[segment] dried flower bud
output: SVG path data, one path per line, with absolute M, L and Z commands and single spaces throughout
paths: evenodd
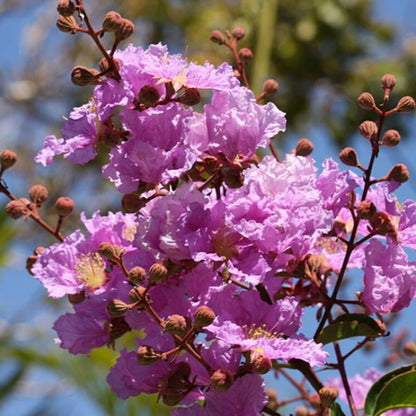
M 201 96 L 199 90 L 196 88 L 186 88 L 184 92 L 177 98 L 177 101 L 185 105 L 189 106 L 193 106 L 199 104 L 201 100 Z
M 263 85 L 263 93 L 267 95 L 271 95 L 275 94 L 278 90 L 279 88 L 279 84 L 276 80 L 272 79 L 269 79 L 265 81 Z
M 149 272 L 149 280 L 151 284 L 153 284 L 162 280 L 166 279 L 168 272 L 167 268 L 163 265 L 158 263 L 155 263 L 150 267 Z
M 390 129 L 392 130 L 387 130 L 384 134 L 381 141 L 381 144 L 387 146 L 391 146 L 389 147 L 395 146 L 399 144 L 401 140 L 401 136 L 397 130 Z
M 403 347 L 403 352 L 408 356 L 415 356 L 416 354 L 416 343 L 414 342 L 406 342 Z
M 333 404 L 336 399 L 338 395 L 338 389 L 334 387 L 323 387 L 319 390 L 319 394 L 321 402 L 322 407 L 327 408 L 328 408 Z
M 135 303 L 140 302 L 145 298 L 146 294 L 146 287 L 142 286 L 137 286 L 130 290 L 129 295 L 129 299 L 133 302 Z
M 145 205 L 145 200 L 139 195 L 135 193 L 130 193 L 123 195 L 121 202 L 122 208 L 126 213 L 135 213 Z
M 68 301 L 72 304 L 74 305 L 82 303 L 87 297 L 85 293 L 85 291 L 83 291 L 73 294 L 68 294 Z
M 248 63 L 253 59 L 253 53 L 250 49 L 246 48 L 243 48 L 239 50 L 238 54 L 239 58 L 243 64 L 247 64 Z
M 392 90 L 396 84 L 396 78 L 394 75 L 390 74 L 385 74 L 381 79 L 381 84 L 383 89 L 385 90 L 387 89 Z
M 143 104 L 147 107 L 149 107 L 153 106 L 159 101 L 160 97 L 160 93 L 158 89 L 154 86 L 149 84 L 150 85 L 144 85 L 140 90 L 138 96 L 139 102 Z
M 402 183 L 406 182 L 409 178 L 409 171 L 407 167 L 403 164 L 397 164 L 392 167 L 392 168 L 386 177 L 387 181 L 395 181 L 401 183 Z
M 346 165 L 355 167 L 359 165 L 358 157 L 357 153 L 354 148 L 348 147 L 342 150 L 339 155 L 340 160 Z
M 122 24 L 118 30 L 116 30 L 115 35 L 117 41 L 122 41 L 126 39 L 131 36 L 135 29 L 135 26 L 133 22 L 127 19 L 122 18 Z
M 273 389 L 271 388 L 266 390 L 266 393 L 268 401 L 266 405 L 267 407 L 268 408 L 274 411 L 275 411 L 278 409 L 279 405 L 277 392 Z
M 295 416 L 309 416 L 309 410 L 304 406 L 300 406 L 296 408 L 295 412 Z
M 116 299 L 112 299 L 108 301 L 107 306 L 107 310 L 110 316 L 113 317 L 118 317 L 123 316 L 126 312 L 130 310 L 130 306 L 124 302 L 120 300 Z
M 33 185 L 29 190 L 29 197 L 32 202 L 39 206 L 48 198 L 48 191 L 46 187 L 42 185 Z
M 364 122 L 360 124 L 359 129 L 360 132 L 363 137 L 370 140 L 376 137 L 378 130 L 377 124 L 372 121 L 364 121 Z
M 231 34 L 233 38 L 237 40 L 237 41 L 242 39 L 245 36 L 246 32 L 244 28 L 242 27 L 235 27 L 234 29 L 233 27 Z
M 30 206 L 30 202 L 29 200 L 25 198 L 20 198 L 22 199 L 14 200 L 12 201 L 7 204 L 5 208 L 6 212 L 11 218 L 16 219 L 20 218 L 20 217 L 28 215 L 30 212 L 28 206 Z
M 210 36 L 210 40 L 215 43 L 220 45 L 224 44 L 226 40 L 225 39 L 225 38 L 221 31 L 215 30 L 211 32 Z
M 370 201 L 365 200 L 360 202 L 357 208 L 357 213 L 360 218 L 365 219 L 369 219 L 375 214 L 377 210 L 374 204 Z
M 130 283 L 134 285 L 139 285 L 146 279 L 147 275 L 145 269 L 139 266 L 134 266 L 128 273 L 128 278 L 127 276 L 129 283 Z
M 165 321 L 164 330 L 172 335 L 176 335 L 181 337 L 185 335 L 187 331 L 188 326 L 186 318 L 184 316 L 177 314 L 173 314 Z
M 146 345 L 140 345 L 136 351 L 136 355 L 138 363 L 142 365 L 149 365 L 154 363 L 158 361 L 162 358 L 162 354 L 158 351 L 153 348 L 153 347 Z
M 57 6 L 57 10 L 59 14 L 66 17 L 71 16 L 73 15 L 76 9 L 75 6 L 71 0 L 59 0 Z
M 372 94 L 368 92 L 361 93 L 357 100 L 358 105 L 363 109 L 368 110 L 372 110 L 376 105 L 375 100 Z
M 102 242 L 99 246 L 97 252 L 103 257 L 104 257 L 113 262 L 118 263 L 120 262 L 123 254 L 124 254 L 125 250 L 121 247 L 115 244 L 114 244 L 107 242 Z
M 415 101 L 412 97 L 408 96 L 403 96 L 399 101 L 396 107 L 398 112 L 410 112 L 414 110 L 416 105 Z
M 57 20 L 56 25 L 58 29 L 62 32 L 67 33 L 76 34 L 78 27 L 77 23 L 74 17 L 72 16 L 64 16 L 60 15 Z
M 55 205 L 56 211 L 57 209 L 58 216 L 62 218 L 66 217 L 71 214 L 74 208 L 74 203 L 72 199 L 67 197 L 61 197 L 56 200 Z
M 195 328 L 200 329 L 204 327 L 209 326 L 214 320 L 216 316 L 215 312 L 209 307 L 204 305 L 199 307 L 198 307 L 194 314 L 194 324 Z
M 71 76 L 71 80 L 74 84 L 78 86 L 95 85 L 99 84 L 103 80 L 98 76 L 100 72 L 93 68 L 89 68 L 82 66 L 76 66 L 72 69 Z
M 232 385 L 234 381 L 234 377 L 232 373 L 227 369 L 219 369 L 214 372 L 211 376 L 211 385 L 217 390 L 221 391 L 225 391 L 229 389 Z
M 294 150 L 295 150 L 295 155 L 298 156 L 307 156 L 313 152 L 314 148 L 314 147 L 311 141 L 305 138 L 301 138 L 297 143 L 297 144 Z
M 0 162 L 1 170 L 2 172 L 7 169 L 11 167 L 16 163 L 17 159 L 17 154 L 14 152 L 10 150 L 3 150 L 0 154 Z
M 118 13 L 114 11 L 109 11 L 104 17 L 102 27 L 103 31 L 110 32 L 114 32 L 118 30 L 122 27 L 123 23 L 123 19 L 121 15 Z

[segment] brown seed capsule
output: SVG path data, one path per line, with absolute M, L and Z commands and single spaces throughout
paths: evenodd
M 396 84 L 396 78 L 394 75 L 390 74 L 385 74 L 381 79 L 381 83 L 382 87 L 384 90 L 387 89 L 392 90 Z
M 3 171 L 11 167 L 16 163 L 17 159 L 17 154 L 14 152 L 10 150 L 3 150 L 0 154 L 0 161 L 1 171 Z
M 211 32 L 210 36 L 210 40 L 215 43 L 221 45 L 225 43 L 225 38 L 221 31 L 215 30 Z
M 322 407 L 324 408 L 328 408 L 333 404 L 336 399 L 338 395 L 338 389 L 334 387 L 322 387 L 319 391 L 319 395 L 321 402 Z
M 197 88 L 186 88 L 184 92 L 177 98 L 177 101 L 185 105 L 189 106 L 193 106 L 199 104 L 201 100 L 201 96 L 200 93 Z
M 392 167 L 392 168 L 387 175 L 387 180 L 390 181 L 395 181 L 401 183 L 402 183 L 406 182 L 409 178 L 409 171 L 407 167 L 403 164 L 397 164 Z
M 67 197 L 61 197 L 56 200 L 55 207 L 57 211 L 59 217 L 63 218 L 66 217 L 71 214 L 74 208 L 74 201 L 71 199 Z
M 30 212 L 28 206 L 30 206 L 30 202 L 29 200 L 25 198 L 20 198 L 22 199 L 14 200 L 12 201 L 7 204 L 5 208 L 6 212 L 11 218 L 16 219 L 20 218 L 20 217 L 28 215 Z
M 244 28 L 242 27 L 235 27 L 234 29 L 233 27 L 231 34 L 234 39 L 239 40 L 240 40 L 245 36 L 246 32 Z
M 186 318 L 184 316 L 177 314 L 173 314 L 165 321 L 164 330 L 172 335 L 176 335 L 181 337 L 185 335 L 187 331 L 188 326 Z
M 214 320 L 216 316 L 215 312 L 209 307 L 204 305 L 199 307 L 198 307 L 194 315 L 194 324 L 195 328 L 200 329 L 204 327 L 209 326 Z
M 122 16 L 118 13 L 114 11 L 109 11 L 104 17 L 102 27 L 103 30 L 109 32 L 113 32 L 119 30 L 123 24 L 123 20 Z
M 149 365 L 154 363 L 158 361 L 162 358 L 162 354 L 160 352 L 156 350 L 152 347 L 147 345 L 142 345 L 140 346 L 139 346 L 136 352 L 136 357 L 139 364 L 144 365 Z
M 72 69 L 71 76 L 71 80 L 75 85 L 80 86 L 92 85 L 96 85 L 102 82 L 101 78 L 98 76 L 100 72 L 93 68 L 89 68 L 82 66 L 76 66 Z
M 375 100 L 372 94 L 368 92 L 361 93 L 357 100 L 358 105 L 363 109 L 370 110 L 371 110 L 376 106 L 375 101 Z
M 130 310 L 130 309 L 129 305 L 122 301 L 118 299 L 111 299 L 107 304 L 107 310 L 110 316 L 114 317 L 118 317 L 123 316 L 126 312 Z
M 75 6 L 71 0 L 59 0 L 57 6 L 57 10 L 59 14 L 66 17 L 71 16 L 73 15 L 76 9 Z
M 232 385 L 234 381 L 234 377 L 230 370 L 224 369 L 219 369 L 214 372 L 211 377 L 211 384 L 214 389 L 221 391 L 225 391 L 229 389 Z
M 139 266 L 134 266 L 128 273 L 128 278 L 127 276 L 129 283 L 130 283 L 134 285 L 139 285 L 146 279 L 147 275 L 145 269 Z
M 238 55 L 242 63 L 245 64 L 249 63 L 253 58 L 253 53 L 250 49 L 246 48 L 243 48 L 239 50 Z
M 72 16 L 64 16 L 60 15 L 57 20 L 56 25 L 58 29 L 62 32 L 67 33 L 76 34 L 78 27 L 77 23 L 74 17 Z
M 348 147 L 346 148 L 345 148 L 340 152 L 339 157 L 342 162 L 348 166 L 352 166 L 355 167 L 359 165 L 358 157 L 357 153 L 354 148 Z
M 144 85 L 140 90 L 138 96 L 139 102 L 143 104 L 147 107 L 150 107 L 155 105 L 159 100 L 161 95 L 159 91 L 155 86 L 151 85 Z
M 29 197 L 32 202 L 39 206 L 48 198 L 48 191 L 46 187 L 42 185 L 33 185 L 29 190 Z
M 395 146 L 399 144 L 401 140 L 401 136 L 397 130 L 390 129 L 385 132 L 382 138 L 381 144 L 387 146 L 391 146 L 389 147 Z
M 118 41 L 122 41 L 126 39 L 131 36 L 135 29 L 135 26 L 133 22 L 127 19 L 122 18 L 122 23 L 120 27 L 120 28 L 115 31 L 115 36 L 117 40 Z
M 410 112 L 414 110 L 416 105 L 415 101 L 412 97 L 408 96 L 403 96 L 399 101 L 396 107 L 398 112 Z
M 267 95 L 271 95 L 275 94 L 278 90 L 279 88 L 279 84 L 276 80 L 272 79 L 269 79 L 265 81 L 263 85 L 263 93 Z
M 313 152 L 314 148 L 314 147 L 311 141 L 305 138 L 301 138 L 297 143 L 296 147 L 295 148 L 295 155 L 298 156 L 307 156 Z
M 149 272 L 149 279 L 150 283 L 154 284 L 155 283 L 165 279 L 168 275 L 168 271 L 166 267 L 164 265 L 157 263 L 155 263 L 150 267 Z
M 363 137 L 370 140 L 376 137 L 378 130 L 376 123 L 367 120 L 360 124 L 359 129 L 360 132 Z

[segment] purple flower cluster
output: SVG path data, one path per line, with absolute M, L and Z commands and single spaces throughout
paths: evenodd
M 303 360 L 313 367 L 324 365 L 328 356 L 322 345 L 302 334 L 302 318 L 305 304 L 322 304 L 332 276 L 341 270 L 353 219 L 350 207 L 353 196 L 358 200 L 363 184 L 362 178 L 341 169 L 329 158 L 319 174 L 312 158 L 289 154 L 282 163 L 267 155 L 259 164 L 254 162 L 256 149 L 268 146 L 272 137 L 285 128 L 285 116 L 272 102 L 261 107 L 247 88 L 239 86 L 230 66 L 195 65 L 179 55 L 170 55 L 165 46 L 158 44 L 145 49 L 131 46 L 115 55 L 120 68 L 121 81 L 107 80 L 97 86 L 89 103 L 72 111 L 62 131 L 62 138 L 48 137 L 36 160 L 45 165 L 61 154 L 73 163 L 86 163 L 96 157 L 100 144 L 110 145 L 108 164 L 103 167 L 103 173 L 122 193 L 134 193 L 146 202 L 135 213 L 95 214 L 89 219 L 82 216 L 86 231 L 76 230 L 61 243 L 50 246 L 39 258 L 31 271 L 54 299 L 69 295 L 74 311 L 58 318 L 54 325 L 62 347 L 74 354 L 89 354 L 92 349 L 121 342 L 122 335 L 131 331 L 137 332 L 136 345 L 126 344 L 107 379 L 112 389 L 123 399 L 143 393 L 157 393 L 166 404 L 182 406 L 171 411 L 174 416 L 235 414 L 246 416 L 258 414 L 267 401 L 262 375 L 270 371 L 274 361 Z M 404 247 L 415 248 L 415 204 L 411 201 L 399 206 L 389 186 L 376 186 L 368 195 L 368 202 L 374 205 L 377 214 L 364 217 L 357 230 L 357 237 L 363 240 L 350 257 L 349 267 L 364 270 L 363 285 L 360 300 L 369 314 L 394 312 L 406 307 L 415 296 L 416 280 L 416 263 L 409 261 Z M 199 107 L 200 90 L 206 89 L 208 103 Z

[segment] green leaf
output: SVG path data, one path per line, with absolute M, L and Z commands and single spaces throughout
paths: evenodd
M 416 364 L 401 367 L 390 372 L 381 377 L 371 388 L 368 393 L 365 403 L 365 416 L 378 416 L 390 409 L 409 407 L 416 407 Z
M 335 341 L 358 336 L 363 336 L 372 338 L 381 337 L 384 333 L 383 329 L 378 325 L 376 321 L 367 315 L 359 314 L 344 314 L 336 319 L 319 333 L 316 340 L 319 343 L 327 344 Z
M 344 412 L 342 410 L 340 405 L 336 402 L 334 402 L 331 406 L 329 410 L 329 416 L 345 416 Z

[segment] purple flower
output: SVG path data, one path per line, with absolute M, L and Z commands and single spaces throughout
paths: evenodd
M 416 263 L 408 261 L 408 256 L 400 245 L 395 245 L 385 246 L 379 240 L 372 239 L 366 248 L 365 252 L 366 258 L 366 264 L 364 270 L 364 288 L 362 299 L 371 313 L 379 313 L 383 314 L 392 312 L 396 312 L 408 306 L 411 300 L 415 297 L 416 289 Z

